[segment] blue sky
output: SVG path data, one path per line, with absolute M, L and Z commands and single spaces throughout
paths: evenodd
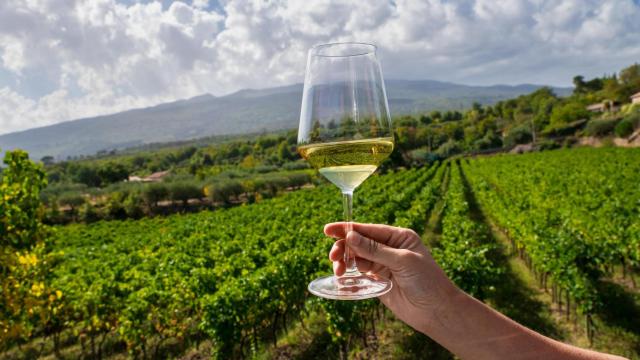
M 640 60 L 640 4 L 638 0 L 459 0 L 400 0 L 354 1 L 340 0 L 286 1 L 246 0 L 226 1 L 188 0 L 182 1 L 116 0 L 1 0 L 0 5 L 0 134 L 77 118 L 110 113 L 208 93 L 222 95 L 247 87 L 258 88 L 290 84 L 303 81 L 306 51 L 317 43 L 355 40 L 378 44 L 385 78 L 432 79 L 470 84 L 507 84 L 530 83 L 570 86 L 573 75 L 581 74 L 587 78 L 613 72 Z

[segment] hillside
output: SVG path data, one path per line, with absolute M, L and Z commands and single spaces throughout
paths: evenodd
M 35 160 L 49 154 L 60 160 L 72 155 L 93 154 L 101 150 L 120 149 L 150 143 L 177 141 L 213 135 L 243 134 L 297 127 L 302 90 L 301 84 L 287 86 L 256 90 L 244 90 L 225 96 L 217 97 L 207 94 L 188 99 L 141 109 L 131 110 L 110 115 L 80 119 L 0 136 L 0 149 L 7 150 L 18 148 L 26 149 Z M 436 110 L 466 109 L 473 103 L 490 104 L 534 91 L 541 87 L 534 85 L 521 85 L 471 86 L 427 80 L 410 81 L 404 80 L 389 80 L 386 85 L 392 114 L 397 115 Z M 556 88 L 557 95 L 567 95 L 571 90 L 567 88 Z

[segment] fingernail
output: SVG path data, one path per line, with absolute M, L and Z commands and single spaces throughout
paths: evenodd
M 360 245 L 360 244 L 362 240 L 362 236 L 358 233 L 354 231 L 350 231 L 347 235 L 347 238 L 350 239 L 349 242 L 350 243 L 355 246 Z

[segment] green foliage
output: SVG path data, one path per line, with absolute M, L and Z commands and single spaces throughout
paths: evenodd
M 189 199 L 201 199 L 203 196 L 203 191 L 201 187 L 198 183 L 190 182 L 183 181 L 181 182 L 177 182 L 169 183 L 168 186 L 169 196 L 172 201 L 177 201 L 182 202 L 183 206 L 186 206 Z
M 633 127 L 636 128 L 640 127 L 640 105 L 636 105 L 634 104 L 633 106 L 629 107 L 628 111 L 624 114 L 624 120 L 632 124 Z
M 508 134 L 504 137 L 504 143 L 505 147 L 509 148 L 514 146 L 518 144 L 523 144 L 530 143 L 533 139 L 531 131 L 531 128 L 529 124 L 524 124 L 509 130 Z
M 162 183 L 152 183 L 144 186 L 141 193 L 143 201 L 150 207 L 157 207 L 159 202 L 168 198 L 169 193 L 166 184 Z
M 329 242 L 322 237 L 322 227 L 326 222 L 340 219 L 341 207 L 339 192 L 332 185 L 302 190 L 252 205 L 195 214 L 148 218 L 137 221 L 101 221 L 86 225 L 79 224 L 61 227 L 55 236 L 56 251 L 64 252 L 64 257 L 51 274 L 52 282 L 64 295 L 64 307 L 54 319 L 65 329 L 72 329 L 81 339 L 92 340 L 97 344 L 94 350 L 85 349 L 84 357 L 97 357 L 100 352 L 100 339 L 109 332 L 123 343 L 134 357 L 153 357 L 155 340 L 167 339 L 186 346 L 191 339 L 212 338 L 218 358 L 239 357 L 240 348 L 248 348 L 250 343 L 265 340 L 304 308 L 307 298 L 306 287 L 309 280 L 330 270 L 326 264 L 326 253 Z M 423 189 L 436 169 L 400 171 L 384 176 L 373 176 L 358 190 L 362 197 L 356 196 L 356 216 L 359 221 L 393 223 L 396 215 L 417 224 L 426 210 L 418 211 L 419 202 L 411 202 L 418 194 L 428 194 Z M 378 305 L 374 302 L 341 303 L 341 310 L 328 314 L 332 336 L 340 343 L 355 335 L 348 329 L 362 329 Z M 125 203 L 136 194 L 132 192 L 124 199 Z M 324 304 L 327 311 L 332 304 Z
M 561 147 L 556 141 L 550 140 L 545 140 L 536 144 L 538 149 L 542 151 L 551 150 L 557 149 Z
M 485 225 L 471 220 L 469 213 L 469 205 L 465 197 L 464 188 L 460 167 L 455 163 L 450 164 L 448 189 L 444 199 L 444 204 L 442 224 L 442 236 L 437 247 L 431 249 L 434 258 L 447 274 L 450 279 L 463 289 L 479 299 L 484 299 L 491 293 L 501 270 L 487 255 L 495 245 L 488 242 L 486 237 L 487 231 Z
M 30 161 L 27 153 L 20 150 L 9 151 L 5 154 L 4 163 L 7 167 L 3 171 L 0 180 L 0 247 L 11 247 L 17 249 L 24 249 L 29 248 L 42 239 L 44 229 L 41 223 L 43 212 L 40 201 L 40 193 L 47 183 L 46 177 L 42 167 Z
M 507 233 L 521 253 L 525 253 L 537 273 L 545 274 L 577 303 L 579 311 L 584 314 L 592 314 L 600 303 L 596 284 L 606 274 L 612 264 L 640 265 L 640 235 L 637 218 L 640 213 L 640 194 L 637 190 L 638 175 L 640 171 L 640 152 L 636 149 L 607 148 L 603 149 L 584 148 L 513 156 L 499 156 L 471 161 L 465 168 L 475 193 L 485 212 Z
M 40 203 L 40 192 L 46 185 L 46 178 L 41 166 L 30 161 L 27 152 L 16 150 L 5 153 L 4 163 L 7 167 L 2 172 L 0 179 L 0 272 L 2 276 L 0 280 L 0 349 L 30 338 L 36 333 L 43 333 L 47 335 L 58 330 L 52 318 L 59 309 L 62 294 L 58 291 L 52 291 L 46 281 L 47 270 L 51 265 L 53 255 L 47 256 L 44 241 L 49 232 L 48 228 L 42 224 L 43 209 Z
M 620 119 L 594 119 L 589 122 L 584 130 L 584 134 L 588 136 L 604 136 L 612 133 L 616 127 Z
M 74 193 L 69 193 L 62 195 L 58 200 L 59 205 L 63 206 L 67 206 L 70 207 L 72 212 L 76 210 L 78 207 L 86 202 L 86 200 L 82 195 Z
M 585 105 L 579 102 L 569 102 L 563 105 L 554 107 L 553 111 L 551 112 L 550 121 L 551 125 L 557 126 L 563 124 L 567 124 L 578 120 L 587 119 L 590 117 L 590 112 L 586 109 Z
M 603 80 L 599 78 L 595 78 L 591 80 L 585 82 L 583 76 L 576 76 L 573 78 L 574 90 L 574 94 L 587 94 L 587 93 L 599 91 L 603 89 L 604 84 Z
M 452 139 L 443 144 L 436 150 L 436 154 L 443 158 L 445 158 L 462 152 L 462 148 L 459 143 Z
M 614 131 L 617 137 L 626 137 L 630 136 L 633 132 L 635 128 L 633 123 L 627 119 L 625 118 L 616 125 Z
M 143 216 L 144 212 L 141 206 L 144 200 L 143 199 L 139 192 L 130 192 L 124 200 L 122 204 L 126 214 L 128 218 L 137 219 Z
M 232 198 L 238 198 L 238 196 L 244 192 L 244 188 L 240 182 L 235 180 L 227 180 L 223 181 L 219 181 L 213 184 L 209 185 L 205 188 L 205 195 L 213 202 L 218 202 L 229 203 Z
M 78 214 L 80 221 L 82 221 L 86 223 L 94 222 L 100 219 L 100 216 L 94 205 L 88 202 L 81 206 L 78 212 L 80 214 Z

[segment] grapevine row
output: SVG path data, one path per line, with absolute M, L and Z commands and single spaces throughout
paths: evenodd
M 65 227 L 58 230 L 54 248 L 60 249 L 61 259 L 53 275 L 53 285 L 62 292 L 65 306 L 49 323 L 46 331 L 58 333 L 66 329 L 75 331 L 87 353 L 98 357 L 107 336 L 116 337 L 125 342 L 133 356 L 152 357 L 167 339 L 185 344 L 206 337 L 212 337 L 219 358 L 232 355 L 244 347 L 264 339 L 266 333 L 274 334 L 302 309 L 306 300 L 306 285 L 314 277 L 331 269 L 325 257 L 330 243 L 322 238 L 322 227 L 326 222 L 341 220 L 340 194 L 333 186 L 322 186 L 315 189 L 301 191 L 256 204 L 220 211 L 132 221 L 115 221 Z M 399 203 L 413 197 L 427 177 L 426 170 L 409 170 L 371 178 L 356 194 L 356 220 L 381 222 L 394 218 Z M 389 201 L 389 193 L 397 194 L 398 202 Z M 336 329 L 342 326 L 338 321 Z
M 580 313 L 587 315 L 587 329 L 591 338 L 591 314 L 596 310 L 599 303 L 597 283 L 615 264 L 637 268 L 640 253 L 640 232 L 638 219 L 640 215 L 640 195 L 637 190 L 640 152 L 626 149 L 578 149 L 571 152 L 561 151 L 545 154 L 535 154 L 518 157 L 505 156 L 474 160 L 464 167 L 482 205 L 489 215 L 509 236 L 529 265 L 539 276 L 544 287 L 549 280 L 553 285 L 554 298 L 560 298 L 560 290 L 566 294 L 565 298 L 568 305 L 572 300 Z
M 450 166 L 450 170 L 448 188 L 444 198 L 444 203 L 442 223 L 442 235 L 432 252 L 434 258 L 452 280 L 463 289 L 476 297 L 482 299 L 486 297 L 491 288 L 495 283 L 500 270 L 499 266 L 490 258 L 489 253 L 494 247 L 487 237 L 487 229 L 483 224 L 473 220 L 470 216 L 469 204 L 465 196 L 465 191 L 460 168 L 454 161 Z

